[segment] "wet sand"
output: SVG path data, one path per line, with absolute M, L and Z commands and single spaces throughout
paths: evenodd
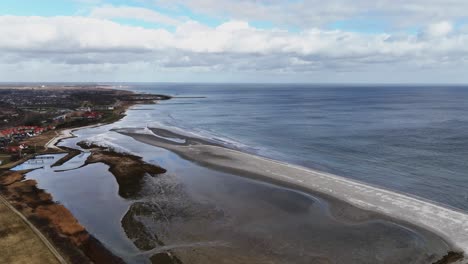
M 449 243 L 452 250 L 465 252 L 468 248 L 468 214 L 428 202 L 421 199 L 371 186 L 337 176 L 312 170 L 225 148 L 196 139 L 190 138 L 160 129 L 152 129 L 153 134 L 141 129 L 118 129 L 117 132 L 131 137 L 141 142 L 173 151 L 182 157 L 208 167 L 222 171 L 274 182 L 308 192 L 326 198 L 333 198 L 337 201 L 343 201 L 354 206 L 346 207 L 334 215 L 348 219 L 358 219 L 367 218 L 360 211 L 353 207 L 357 207 L 411 226 L 428 230 L 443 238 Z M 179 138 L 175 142 L 166 138 Z M 182 140 L 186 143 L 176 143 Z
M 156 136 L 151 133 L 160 131 L 118 130 L 136 139 L 100 127 L 76 133 L 76 137 L 62 141 L 63 145 L 84 150 L 74 144 L 83 140 L 93 143 L 93 138 L 103 145 L 120 146 L 127 151 L 114 152 L 96 147 L 89 152 L 75 157 L 58 167 L 36 170 L 26 175 L 27 179 L 37 179 L 38 187 L 45 189 L 58 201 L 68 208 L 87 231 L 101 241 L 105 247 L 128 263 L 188 263 L 192 264 L 287 263 L 307 264 L 312 263 L 411 263 L 415 264 L 436 263 L 449 263 L 444 256 L 454 248 L 443 239 L 427 230 L 369 210 L 363 210 L 343 202 L 333 196 L 302 187 L 243 170 L 261 162 L 250 155 L 247 160 L 239 159 L 233 168 L 209 165 L 211 160 L 226 167 L 232 159 L 220 145 L 192 138 L 186 138 L 167 131 Z M 125 164 L 140 168 L 144 162 L 157 166 L 134 174 L 128 171 Z M 197 157 L 184 156 L 177 148 L 192 149 Z M 137 187 L 128 192 L 122 190 L 136 183 Z M 166 150 L 154 142 L 168 145 Z M 213 147 L 219 152 L 207 154 Z M 128 160 L 122 164 L 117 163 L 122 158 Z M 209 160 L 200 162 L 199 157 Z

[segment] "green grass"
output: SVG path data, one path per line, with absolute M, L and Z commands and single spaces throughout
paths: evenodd
M 10 162 L 10 155 L 8 155 L 0 154 L 0 165 L 2 165 L 6 164 Z

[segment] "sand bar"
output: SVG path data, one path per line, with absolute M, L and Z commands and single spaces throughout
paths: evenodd
M 141 142 L 171 150 L 184 158 L 215 169 L 234 172 L 247 176 L 273 180 L 275 182 L 293 186 L 313 193 L 325 195 L 346 202 L 359 208 L 376 212 L 432 231 L 452 244 L 455 249 L 466 253 L 468 249 L 468 214 L 421 199 L 407 195 L 387 190 L 342 177 L 258 156 L 219 146 L 207 144 L 181 135 L 178 136 L 186 140 L 188 144 L 177 144 L 138 129 L 118 129 L 117 132 L 131 137 Z M 152 129 L 157 133 L 162 129 Z M 172 132 L 165 131 L 174 137 Z

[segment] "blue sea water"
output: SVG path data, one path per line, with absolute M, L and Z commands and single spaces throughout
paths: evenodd
M 158 84 L 131 84 L 132 89 L 141 92 L 166 94 L 178 97 L 198 97 L 194 98 L 177 98 L 152 106 L 139 106 L 142 112 L 142 125 L 177 127 L 185 131 L 195 133 L 201 136 L 224 141 L 229 144 L 260 155 L 336 174 L 393 190 L 404 192 L 468 211 L 468 87 L 457 86 L 351 85 L 247 84 Z

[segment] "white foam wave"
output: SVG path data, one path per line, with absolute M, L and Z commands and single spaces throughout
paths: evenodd
M 197 128 L 190 127 L 177 124 L 176 125 L 176 121 L 170 123 L 168 122 L 152 121 L 154 122 L 149 123 L 147 127 L 154 128 L 158 128 L 170 131 L 174 133 L 182 136 L 196 138 L 209 142 L 219 144 L 226 147 L 239 150 L 242 150 L 253 153 L 257 153 L 261 150 L 259 148 L 247 145 L 241 142 L 226 136 L 222 136 L 212 131 L 204 130 Z
M 124 147 L 118 143 L 119 139 L 116 137 L 111 135 L 115 132 L 105 132 L 107 133 L 98 134 L 87 139 L 86 141 L 95 145 L 105 148 L 109 148 L 116 152 L 124 154 L 140 155 L 137 153 L 135 153 L 129 149 Z

